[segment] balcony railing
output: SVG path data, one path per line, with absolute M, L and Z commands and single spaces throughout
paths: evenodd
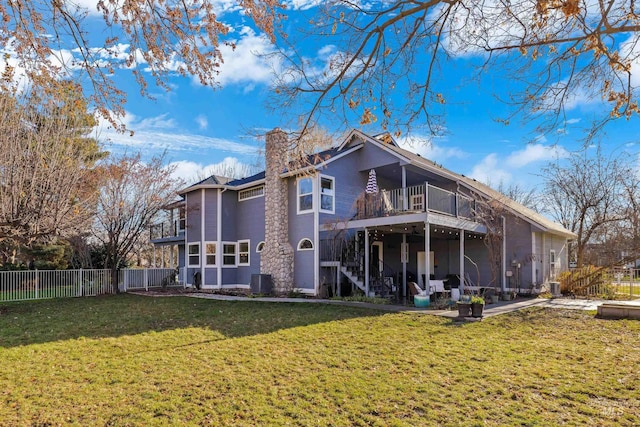
M 184 220 L 175 220 L 173 221 L 166 221 L 152 225 L 150 228 L 150 240 L 156 240 L 165 238 L 176 237 L 184 233 Z
M 428 184 L 422 184 L 409 187 L 389 190 L 383 190 L 376 194 L 363 194 L 358 198 L 356 206 L 358 219 L 370 218 L 382 216 L 396 215 L 411 212 L 421 212 L 430 211 L 463 218 L 473 218 L 475 209 L 475 200 L 459 194 Z M 425 202 L 425 192 L 426 194 L 426 205 Z

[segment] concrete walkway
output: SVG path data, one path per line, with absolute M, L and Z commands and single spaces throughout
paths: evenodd
M 247 301 L 301 303 L 318 303 L 366 308 L 392 312 L 407 312 L 441 316 L 455 319 L 458 315 L 458 310 L 443 310 L 421 309 L 410 306 L 387 304 L 377 304 L 324 299 L 302 298 L 256 297 L 233 296 L 199 292 L 180 294 L 184 296 L 225 301 Z M 597 300 L 554 298 L 550 299 L 540 298 L 526 298 L 510 301 L 503 301 L 485 306 L 482 317 L 489 317 L 507 313 L 535 306 L 540 307 L 563 309 L 590 310 L 594 311 L 606 300 Z M 640 305 L 640 300 L 634 301 Z

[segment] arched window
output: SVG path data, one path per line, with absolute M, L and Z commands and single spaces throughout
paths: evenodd
M 263 251 L 265 246 L 265 241 L 262 241 L 257 244 L 256 251 L 257 252 L 259 253 Z
M 306 238 L 304 238 L 299 241 L 297 248 L 299 250 L 313 250 L 313 243 L 310 239 Z

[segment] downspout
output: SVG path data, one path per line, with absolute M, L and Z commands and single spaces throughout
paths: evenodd
M 217 285 L 218 289 L 222 289 L 222 235 L 221 237 L 222 229 L 222 194 L 228 189 L 223 188 L 218 190 L 217 197 L 217 215 L 216 222 L 217 232 L 216 253 L 217 275 Z
M 501 277 L 501 284 L 502 292 L 506 292 L 506 218 L 503 216 L 501 216 L 502 220 L 502 254 Z
M 205 236 L 205 190 L 203 187 L 201 190 L 201 217 L 200 232 L 200 270 L 201 278 L 200 285 L 203 289 L 205 284 L 205 265 L 206 259 Z
M 319 266 L 320 264 L 319 259 L 320 255 L 319 228 L 319 212 L 321 200 L 320 190 L 321 192 L 320 176 L 318 173 L 315 185 L 317 191 L 313 191 L 313 197 L 318 200 L 314 200 L 314 233 L 313 231 L 314 239 L 314 249 L 315 247 L 314 256 L 314 295 L 319 297 Z M 334 191 L 334 204 L 335 202 L 335 189 Z
M 188 202 L 188 192 L 185 195 L 185 216 L 184 239 L 184 247 L 183 254 L 184 258 L 183 263 L 183 282 L 185 286 L 188 284 L 188 271 L 189 267 L 188 262 L 188 218 L 187 210 Z M 178 253 L 178 259 L 179 257 L 179 251 Z M 178 262 L 179 265 L 179 259 Z
M 465 267 L 465 229 L 459 229 L 459 234 L 460 238 L 459 243 L 459 272 L 460 276 L 459 285 L 459 290 L 461 294 L 464 289 Z
M 536 262 L 536 244 L 535 240 L 536 238 L 536 234 L 533 230 L 531 233 L 532 244 L 531 253 L 532 254 L 531 259 L 531 281 L 533 285 L 537 285 L 536 270 L 537 267 Z

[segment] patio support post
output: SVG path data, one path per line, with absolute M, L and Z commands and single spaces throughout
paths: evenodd
M 407 273 L 408 251 L 406 237 L 406 233 L 402 233 L 402 247 L 401 254 L 403 281 L 402 279 L 403 293 L 403 297 L 407 297 Z
M 464 289 L 464 284 L 465 270 L 464 266 L 465 258 L 464 260 L 465 246 L 465 233 L 463 229 L 459 230 L 460 241 L 460 245 L 459 260 L 460 264 L 459 268 L 460 274 L 460 285 L 459 285 L 461 293 Z
M 402 165 L 401 169 L 402 179 L 403 200 L 403 204 L 402 208 L 404 212 L 408 210 L 408 198 L 406 182 L 406 167 Z
M 506 218 L 502 215 L 502 259 L 501 276 L 502 274 L 501 283 L 502 291 L 506 293 Z
M 164 268 L 165 266 L 165 245 L 161 246 L 161 267 Z
M 157 266 L 156 261 L 156 247 L 157 246 L 153 245 L 153 264 L 154 268 Z
M 425 238 L 424 246 L 425 250 L 425 282 L 423 285 L 425 286 L 425 290 L 429 293 L 430 289 L 429 287 L 430 273 L 430 228 L 429 224 L 426 220 L 424 224 Z
M 370 256 L 369 237 L 369 233 L 367 228 L 365 227 L 364 231 L 365 239 L 364 245 L 365 249 L 364 258 L 364 281 L 366 297 L 369 297 L 369 262 Z

